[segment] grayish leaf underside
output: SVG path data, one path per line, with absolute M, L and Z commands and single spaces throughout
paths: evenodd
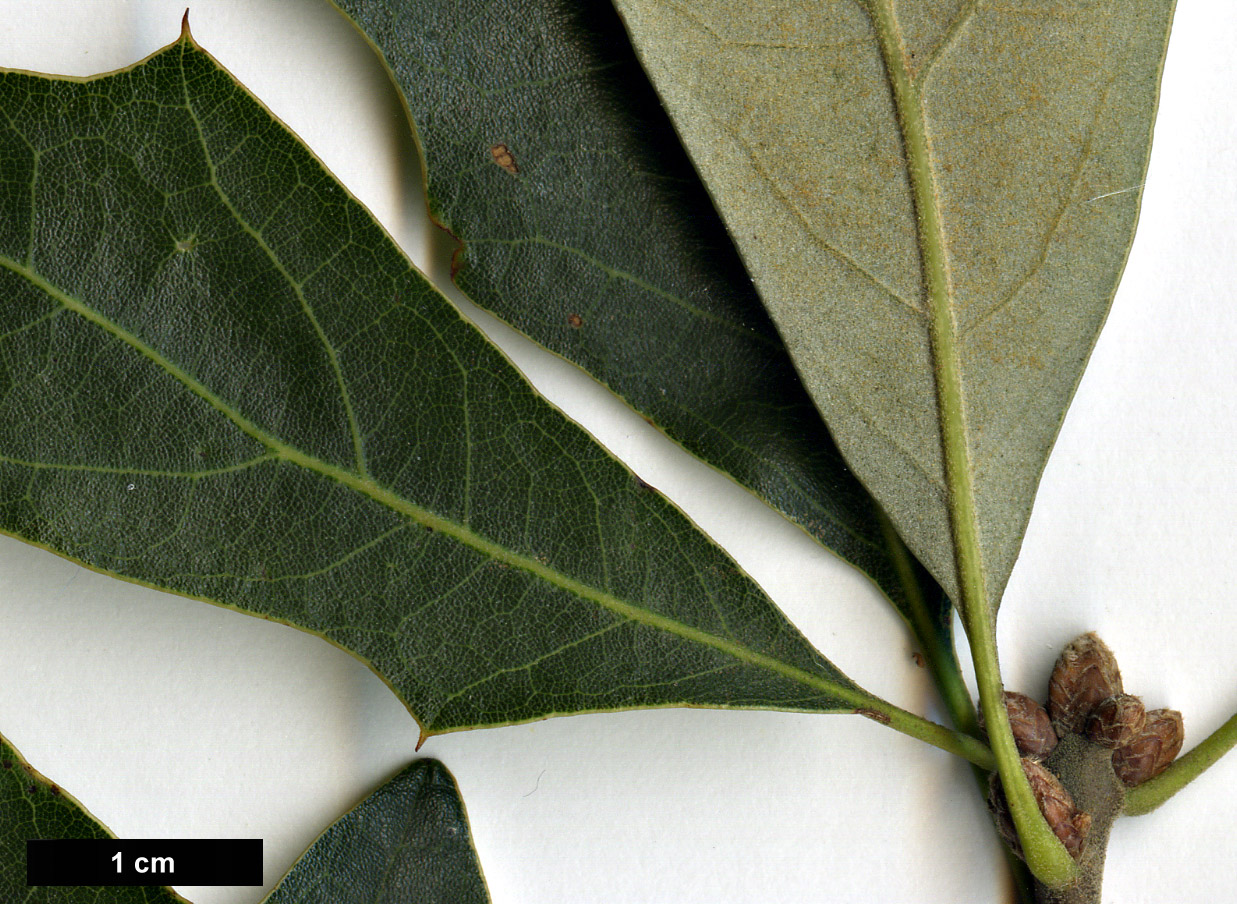
M 1019 550 L 1041 471 L 1115 291 L 1136 225 L 1172 0 L 1033 0 L 1001 3 L 958 0 L 868 0 L 892 7 L 907 73 L 922 102 L 933 188 L 941 216 L 953 330 L 961 366 L 961 394 L 989 600 L 999 600 Z M 745 8 L 741 17 L 724 1 L 616 0 L 634 42 L 736 242 L 814 400 L 833 430 L 843 453 L 919 557 L 955 599 L 958 589 L 941 447 L 938 399 L 915 207 L 899 121 L 869 4 L 858 0 L 773 0 Z

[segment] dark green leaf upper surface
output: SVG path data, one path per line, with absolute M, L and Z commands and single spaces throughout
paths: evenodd
M 0 901 L 26 904 L 184 904 L 184 899 L 167 888 L 158 886 L 106 887 L 29 887 L 26 883 L 26 841 L 40 839 L 107 839 L 115 837 L 64 791 L 33 769 L 4 738 L 0 736 Z
M 548 348 L 585 368 L 691 452 L 734 477 L 874 580 L 908 617 L 906 592 L 870 498 L 842 461 L 758 299 L 749 278 L 637 62 L 620 23 L 607 4 L 560 0 L 517 0 L 502 4 L 463 0 L 334 0 L 381 52 L 409 108 L 425 158 L 430 212 L 464 244 L 455 257 L 456 282 L 475 301 Z M 949 602 L 930 592 L 937 621 L 947 620 Z
M 487 904 L 489 898 L 472 841 L 464 807 L 452 776 L 440 762 L 426 759 L 412 763 L 325 831 L 294 865 L 265 900 L 264 904 L 400 904 L 414 901 L 420 904 Z M 26 886 L 26 840 L 105 839 L 116 837 L 61 788 L 38 773 L 0 735 L 0 900 L 28 904 L 183 904 L 186 900 L 165 886 L 31 887 Z
M 960 598 L 954 530 L 983 556 L 972 571 L 985 577 L 987 602 L 998 602 L 1019 550 L 1041 471 L 1114 294 L 1136 223 L 1173 0 L 1025 0 L 1000 4 L 965 0 L 770 0 L 739 16 L 729 0 L 616 0 L 638 52 L 739 247 L 809 390 L 849 461 L 919 557 L 956 601 Z
M 415 761 L 325 831 L 262 903 L 267 904 L 488 904 L 489 898 L 471 839 L 465 811 L 451 774 L 436 760 Z
M 0 528 L 114 574 L 294 624 L 321 634 L 363 659 L 390 683 L 429 733 L 580 711 L 687 704 L 830 711 L 868 705 L 869 698 L 819 655 L 736 566 L 673 508 L 537 395 L 501 355 L 415 270 L 371 218 L 297 141 L 187 37 L 131 69 L 84 82 L 8 72 L 0 82 Z

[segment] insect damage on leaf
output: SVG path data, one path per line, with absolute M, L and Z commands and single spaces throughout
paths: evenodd
M 499 143 L 494 145 L 489 149 L 494 163 L 506 171 L 512 174 L 518 174 L 519 170 L 514 157 L 507 145 Z

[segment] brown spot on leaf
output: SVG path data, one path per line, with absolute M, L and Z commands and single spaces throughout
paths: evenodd
M 891 720 L 890 716 L 873 710 L 865 709 L 855 709 L 852 713 L 871 719 L 884 725 L 890 724 Z
M 503 169 L 512 174 L 517 174 L 519 171 L 513 155 L 509 149 L 505 144 L 496 144 L 491 147 L 490 151 L 493 161 Z
M 920 652 L 916 651 L 912 653 L 912 658 L 916 666 L 921 669 L 926 668 L 926 661 L 923 655 Z
M 53 796 L 59 796 L 61 792 L 58 786 L 53 783 L 50 788 L 50 791 Z
M 570 313 L 567 319 L 568 325 L 574 328 L 581 328 L 583 321 L 580 315 L 576 313 Z

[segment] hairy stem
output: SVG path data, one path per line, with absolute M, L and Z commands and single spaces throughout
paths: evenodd
M 1186 754 L 1175 761 L 1160 775 L 1127 791 L 1125 813 L 1129 815 L 1143 815 L 1157 808 L 1212 765 L 1237 743 L 1237 715 L 1233 715 L 1212 734 Z

